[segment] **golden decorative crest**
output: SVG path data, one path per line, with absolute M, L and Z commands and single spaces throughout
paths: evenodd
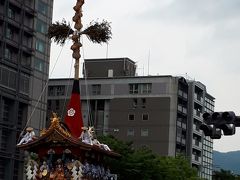
M 71 137 L 71 135 L 67 130 L 65 126 L 60 120 L 60 119 L 57 115 L 57 114 L 53 112 L 52 115 L 54 117 L 50 118 L 51 120 L 51 124 L 49 128 L 47 129 L 45 129 L 41 130 L 40 135 L 41 136 L 48 134 L 50 131 L 55 130 L 59 131 L 61 133 L 65 136 L 67 137 Z M 54 136 L 56 136 L 55 134 Z

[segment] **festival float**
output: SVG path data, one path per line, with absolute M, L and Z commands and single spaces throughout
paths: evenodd
M 75 22 L 74 31 L 66 21 L 53 23 L 49 28 L 48 36 L 58 43 L 63 44 L 67 38 L 71 38 L 73 42 L 71 48 L 73 52 L 72 56 L 75 60 L 75 73 L 71 97 L 66 110 L 66 115 L 63 122 L 53 111 L 50 125 L 49 127 L 40 131 L 40 135 L 38 138 L 35 134 L 33 128 L 26 126 L 24 135 L 20 137 L 20 140 L 17 147 L 25 152 L 25 178 L 28 180 L 43 179 L 70 180 L 100 180 L 117 179 L 110 171 L 111 167 L 109 167 L 104 162 L 104 157 L 118 158 L 121 156 L 117 153 L 112 151 L 109 146 L 98 141 L 93 127 L 84 126 L 81 110 L 79 83 L 79 74 L 80 48 L 82 45 L 80 42 L 80 35 L 86 35 L 93 43 L 106 43 L 111 37 L 111 32 L 109 23 L 107 21 L 91 23 L 89 27 L 83 30 L 81 21 L 82 13 L 82 5 L 84 4 L 84 0 L 77 0 L 77 2 L 73 9 L 75 10 L 75 16 L 71 19 Z

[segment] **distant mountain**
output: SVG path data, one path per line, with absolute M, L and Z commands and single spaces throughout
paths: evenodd
M 213 151 L 213 169 L 217 170 L 221 169 L 228 170 L 232 171 L 234 174 L 240 174 L 240 151 L 235 151 L 223 153 L 224 152 Z

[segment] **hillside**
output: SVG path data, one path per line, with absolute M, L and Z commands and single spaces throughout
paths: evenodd
M 223 153 L 224 152 L 213 151 L 213 168 L 217 170 L 221 169 L 233 171 L 234 174 L 240 174 L 240 151 L 235 151 Z

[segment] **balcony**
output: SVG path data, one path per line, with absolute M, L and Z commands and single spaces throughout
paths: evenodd
M 15 6 L 19 8 L 21 7 L 21 4 L 22 2 L 15 0 L 10 0 L 10 3 Z
M 203 103 L 203 97 L 201 95 L 194 93 L 194 100 L 195 100 L 202 105 Z
M 12 18 L 8 18 L 8 22 L 13 26 L 18 27 L 16 28 L 20 28 L 20 20 L 18 18 L 14 19 Z
M 194 139 L 192 141 L 193 146 L 198 148 L 199 149 L 203 148 L 202 147 L 202 143 L 198 140 Z
M 202 112 L 195 109 L 194 110 L 194 116 L 199 117 L 197 118 L 202 120 L 202 117 L 203 113 L 200 113 Z
M 25 0 L 24 4 L 25 2 L 25 7 L 27 7 L 32 10 L 34 9 L 34 1 L 30 0 Z
M 194 131 L 198 131 L 197 125 L 195 124 L 193 124 L 193 129 Z
M 193 125 L 193 129 L 194 133 L 195 133 L 201 136 L 202 132 L 200 130 L 198 125 L 194 124 Z
M 14 41 L 15 44 L 18 44 L 19 40 L 19 29 L 15 28 L 11 26 L 9 26 L 6 28 L 5 37 L 9 40 Z
M 181 143 L 179 142 L 181 142 L 181 138 L 177 136 L 177 142 Z
M 181 144 L 182 143 L 184 145 L 186 145 L 186 139 L 182 138 Z
M 186 99 L 188 99 L 188 94 L 184 92 L 183 93 L 183 97 Z
M 179 96 L 183 96 L 183 91 L 182 90 L 178 90 L 178 94 Z
M 179 121 L 177 121 L 177 126 L 180 127 L 182 126 L 182 123 Z
M 187 114 L 187 108 L 183 107 L 182 108 L 182 112 L 185 114 Z
M 195 164 L 201 164 L 201 157 L 197 155 L 193 154 L 192 155 L 192 162 Z
M 186 129 L 186 123 L 183 123 L 182 121 L 182 127 L 185 131 Z

